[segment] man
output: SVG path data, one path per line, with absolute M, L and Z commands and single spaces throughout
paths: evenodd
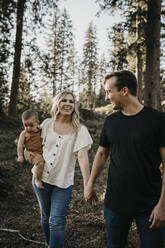
M 135 219 L 140 237 L 142 248 L 164 248 L 164 242 L 165 209 L 165 172 L 163 172 L 162 179 L 159 168 L 161 163 L 164 165 L 165 161 L 165 113 L 153 109 L 142 105 L 138 100 L 136 95 L 137 91 L 137 80 L 133 73 L 126 71 L 120 71 L 108 74 L 105 78 L 104 84 L 106 95 L 106 100 L 110 100 L 113 107 L 117 111 L 106 118 L 101 134 L 99 147 L 94 160 L 91 173 L 88 183 L 86 195 L 86 200 L 92 201 L 96 198 L 94 190 L 94 184 L 95 180 L 103 168 L 110 152 L 110 162 L 105 199 L 105 205 L 104 212 L 107 234 L 108 248 L 125 248 L 128 234 L 132 221 Z

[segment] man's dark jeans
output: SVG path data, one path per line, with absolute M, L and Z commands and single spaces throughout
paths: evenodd
M 127 236 L 133 220 L 135 220 L 140 238 L 141 242 L 141 248 L 164 248 L 164 237 L 165 233 L 164 232 L 165 228 L 164 227 L 157 229 L 151 229 L 148 227 L 152 224 L 149 221 L 149 219 L 150 215 L 140 215 L 130 216 L 118 214 L 106 208 L 104 210 L 104 215 L 106 224 L 107 238 L 107 248 L 125 248 L 127 241 Z

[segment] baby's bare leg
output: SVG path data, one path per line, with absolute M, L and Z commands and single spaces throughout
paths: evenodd
M 41 154 L 35 154 L 34 158 L 33 159 L 32 164 L 34 165 L 33 170 L 33 171 L 35 178 L 35 183 L 37 186 L 38 187 L 42 189 L 43 187 L 42 182 L 41 182 L 43 170 L 45 161 L 44 160 Z
M 25 159 L 28 163 L 32 164 L 32 162 L 34 158 L 34 155 L 33 157 L 32 152 L 28 151 L 25 149 L 24 151 L 24 155 Z
M 37 184 L 37 187 L 42 188 L 44 188 L 41 181 L 43 170 L 44 166 L 44 162 L 39 161 L 41 162 L 37 163 L 38 164 L 34 166 L 34 175 L 36 180 L 35 181 L 36 186 Z

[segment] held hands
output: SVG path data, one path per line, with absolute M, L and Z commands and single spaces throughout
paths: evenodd
M 159 228 L 163 226 L 165 226 L 165 207 L 163 206 L 159 203 L 158 203 L 153 210 L 150 216 L 149 222 L 150 221 L 151 222 L 150 229 L 155 228 Z
M 84 199 L 85 197 L 86 202 L 88 202 L 95 206 L 98 200 L 98 199 L 95 192 L 94 193 L 93 185 L 89 183 L 84 187 Z

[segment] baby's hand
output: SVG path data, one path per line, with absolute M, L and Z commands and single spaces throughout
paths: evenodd
M 19 156 L 17 160 L 19 163 L 23 163 L 24 161 L 24 160 L 23 156 Z

